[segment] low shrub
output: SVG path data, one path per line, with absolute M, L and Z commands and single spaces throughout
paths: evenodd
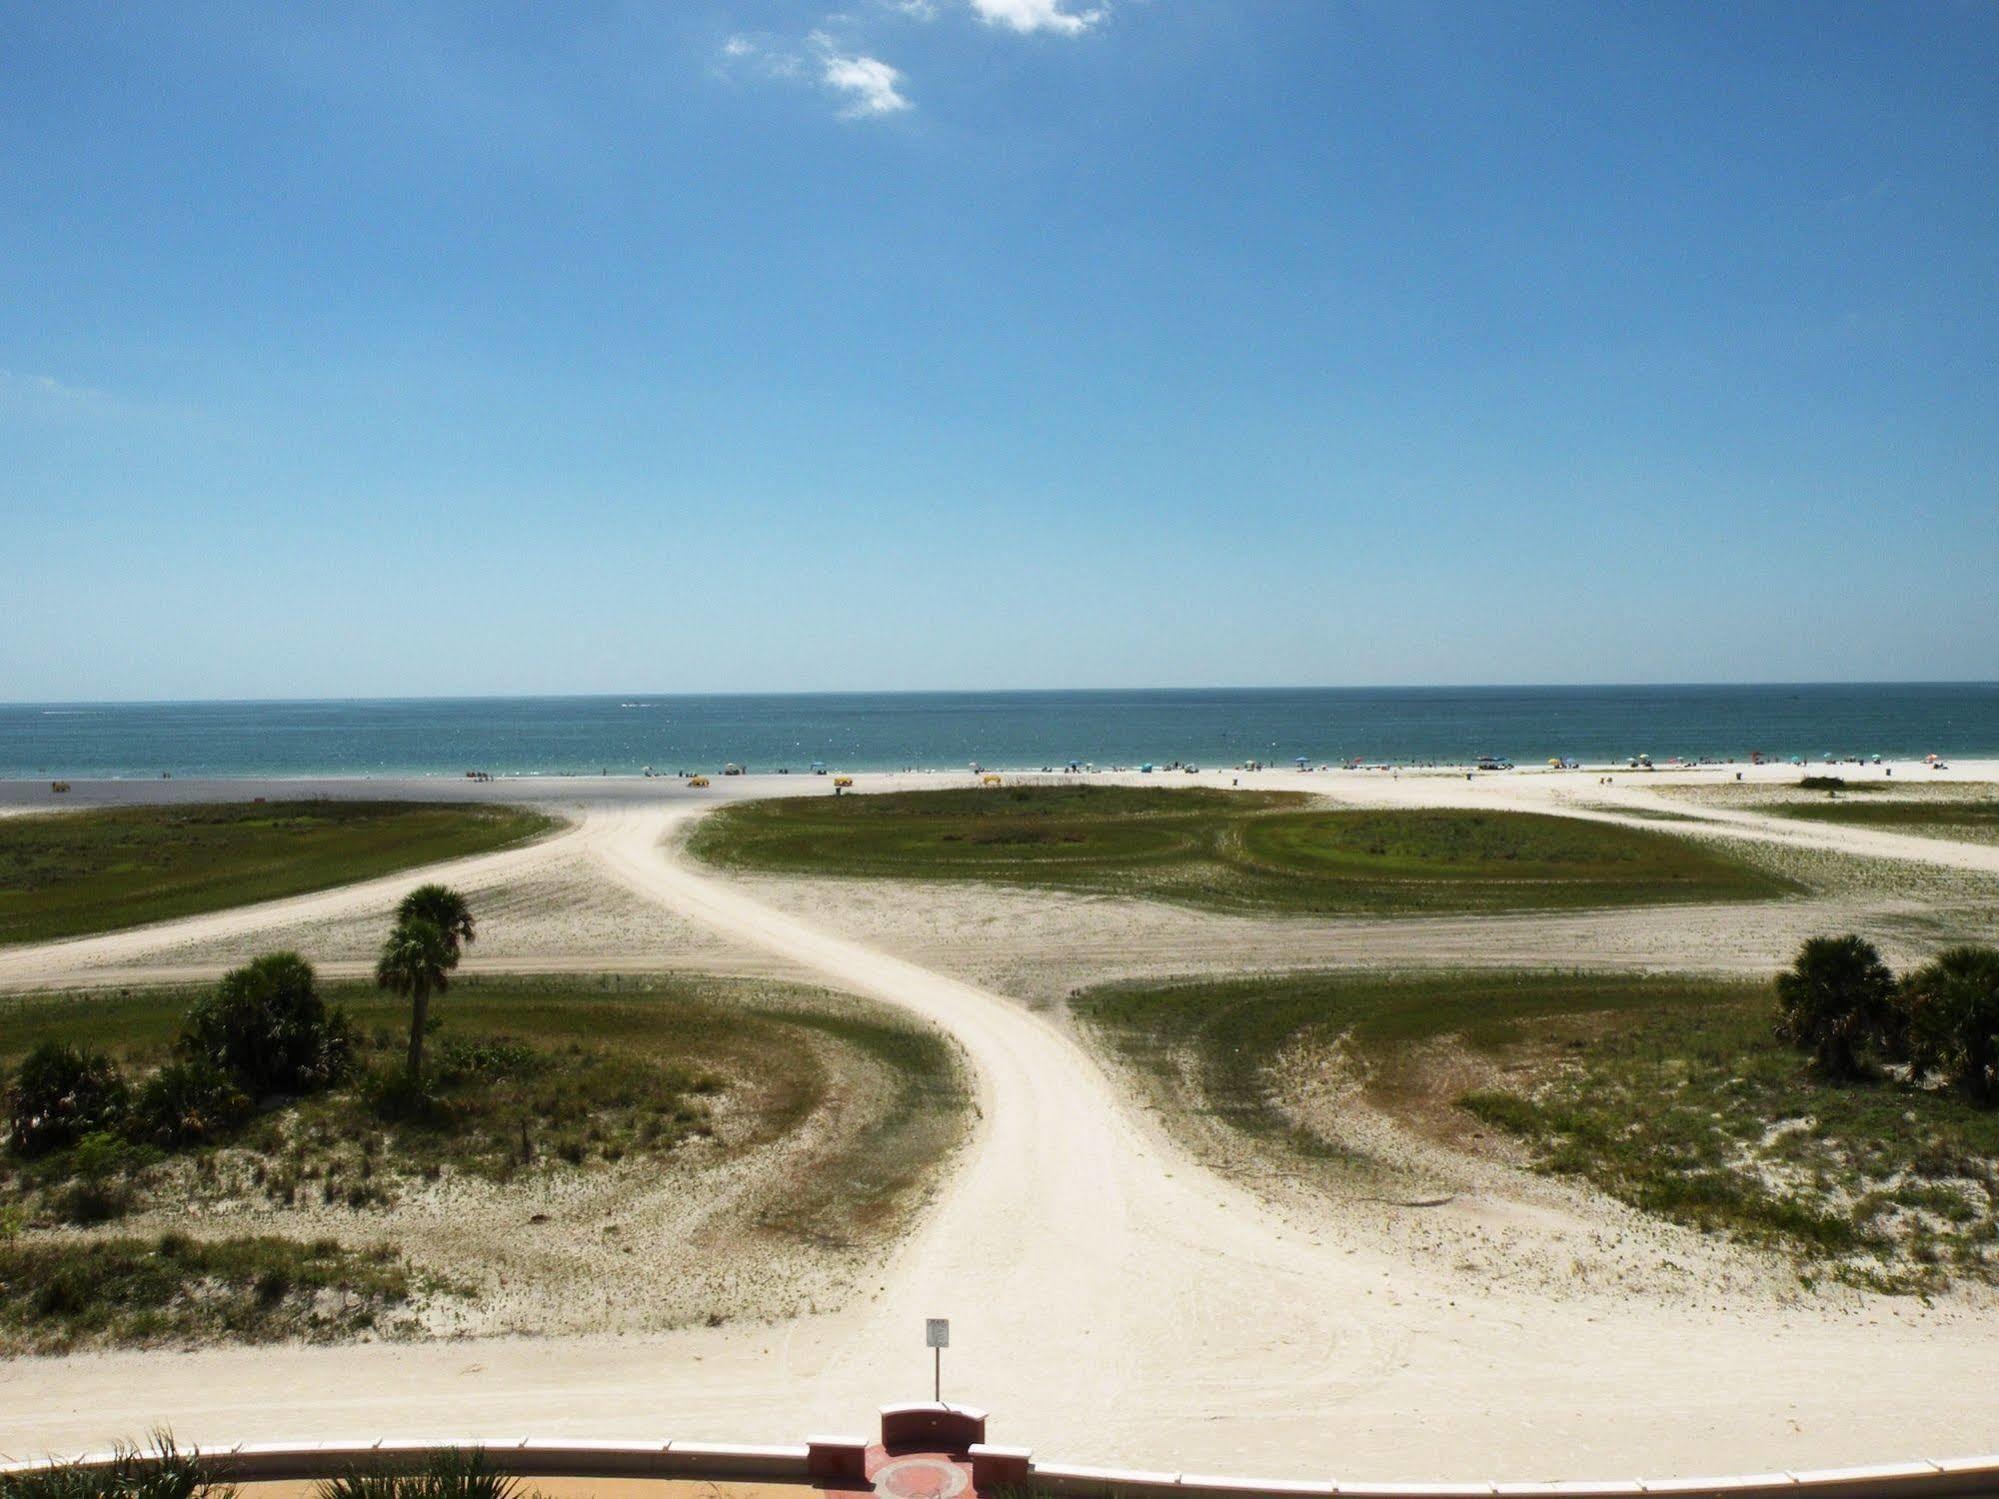
M 487 1081 L 523 1077 L 545 1070 L 548 1064 L 546 1057 L 527 1043 L 505 1036 L 447 1039 L 439 1048 L 434 1071 L 441 1086 L 475 1079 Z
M 59 1216 L 72 1223 L 87 1225 L 118 1219 L 131 1211 L 137 1200 L 141 1175 L 157 1158 L 157 1152 L 134 1146 L 122 1136 L 100 1131 L 83 1137 L 64 1156 L 50 1159 L 49 1168 L 65 1171 L 69 1180 L 53 1196 L 51 1205 Z
M 129 1087 L 112 1061 L 101 1053 L 86 1053 L 64 1042 L 44 1042 L 23 1058 L 8 1096 L 9 1147 L 18 1155 L 31 1158 L 66 1148 L 89 1134 L 112 1130 L 121 1125 L 129 1099 Z
M 97 1345 L 173 1346 L 223 1337 L 243 1342 L 347 1338 L 372 1329 L 392 1336 L 406 1326 L 413 1298 L 456 1289 L 415 1272 L 388 1246 L 350 1250 L 329 1239 L 310 1243 L 274 1236 L 242 1236 L 205 1240 L 171 1231 L 154 1237 L 112 1235 L 0 1244 L 0 1354 L 59 1353 Z
M 364 1103 L 376 1119 L 392 1123 L 439 1123 L 447 1116 L 446 1108 L 423 1083 L 412 1077 L 406 1069 L 394 1066 L 370 1071 L 362 1080 L 360 1090 Z
M 197 1001 L 188 1011 L 179 1044 L 184 1057 L 205 1062 L 231 1075 L 250 1095 L 314 1093 L 340 1080 L 348 1072 L 354 1047 L 353 1028 L 343 1009 L 329 1009 L 318 994 L 313 967 L 294 952 L 270 953 L 226 974 L 213 993 Z
M 132 1138 L 169 1150 L 210 1143 L 239 1128 L 252 1113 L 252 1102 L 229 1074 L 203 1058 L 170 1062 L 145 1081 L 135 1093 L 126 1127 Z

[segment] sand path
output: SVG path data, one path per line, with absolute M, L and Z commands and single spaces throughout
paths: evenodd
M 1370 805 L 1531 811 L 1651 830 L 1757 842 L 1855 857 L 1886 859 L 1982 873 L 1999 873 L 1999 845 L 1956 842 L 1843 824 L 1811 822 L 1764 813 L 1710 806 L 1662 795 L 1655 789 L 1674 785 L 1733 784 L 1694 774 L 1613 776 L 1609 785 L 1598 785 L 1594 772 L 1557 774 L 1500 774 L 1468 780 L 1461 776 L 1410 775 L 1397 778 L 1380 774 L 1299 777 L 1291 784 Z M 1781 779 L 1769 773 L 1743 783 L 1777 785 L 1795 781 L 1799 772 L 1791 768 Z
M 0 1364 L 0 1448 L 22 1454 L 134 1435 L 163 1419 L 188 1441 L 450 1433 L 795 1439 L 810 1429 L 864 1429 L 873 1404 L 927 1393 L 920 1318 L 948 1314 L 955 1324 L 945 1392 L 992 1408 L 995 1439 L 1030 1443 L 1045 1455 L 1180 1469 L 1383 1477 L 1552 1477 L 1809 1466 L 1999 1448 L 1988 1372 L 1999 1363 L 1999 1325 L 1970 1313 L 1885 1301 L 1711 1308 L 1594 1288 L 1558 1299 L 1383 1253 L 1358 1225 L 1285 1219 L 1246 1192 L 1194 1165 L 1058 1026 L 1006 998 L 865 945 L 678 861 L 670 841 L 691 807 L 672 803 L 593 805 L 565 838 L 630 889 L 788 966 L 925 1015 L 959 1039 L 977 1072 L 981 1122 L 965 1155 L 869 1301 L 785 1325 L 700 1329 L 662 1336 L 111 1354 Z M 33 953 L 0 959 L 32 972 Z
M 468 886 L 489 884 L 557 862 L 587 844 L 591 832 L 586 819 L 518 847 L 412 869 L 360 883 L 97 935 L 0 949 L 0 989 L 69 980 L 72 975 L 116 969 L 134 960 L 187 946 L 249 936 L 283 924 L 335 921 L 352 914 L 390 907 L 411 889 L 433 880 Z
M 1716 807 L 1671 796 L 1673 786 L 1733 784 L 1732 773 L 1682 771 L 1618 778 L 1607 788 L 1597 772 L 1486 775 L 1282 772 L 1104 779 L 1306 790 L 1356 805 L 1528 810 L 1798 852 L 1813 879 L 1812 858 L 1866 857 L 1843 874 L 1839 890 L 1787 901 L 1468 916 L 1308 918 L 1198 912 L 1135 900 L 967 884 L 760 877 L 740 881 L 767 906 L 820 918 L 861 943 L 1035 1003 L 1091 983 L 1141 976 L 1318 967 L 1571 966 L 1759 971 L 1780 962 L 1814 931 L 1856 929 L 1873 935 L 1897 963 L 1918 961 L 1942 943 L 1982 939 L 1999 900 L 1999 844 L 1960 843 Z M 590 828 L 578 826 L 538 845 L 305 897 L 66 943 L 0 950 L 0 990 L 206 981 L 268 946 L 297 946 L 330 978 L 365 977 L 395 897 L 420 879 L 442 874 L 470 892 L 492 920 L 466 964 L 467 973 L 696 972 L 800 978 L 806 974 L 764 943 L 716 931 L 607 877 Z M 306 794 L 527 802 L 575 819 L 618 808 L 709 805 L 737 797 L 825 793 L 817 778 L 764 776 L 719 782 L 711 792 L 690 793 L 667 781 L 381 781 L 96 783 L 75 795 L 103 802 Z M 866 790 L 936 787 L 937 775 L 863 776 Z M 1794 783 L 1795 769 L 1770 767 L 1748 771 L 1749 787 Z M 1942 781 L 1999 776 L 1999 762 L 1958 766 Z M 36 793 L 39 788 L 0 781 L 0 812 Z

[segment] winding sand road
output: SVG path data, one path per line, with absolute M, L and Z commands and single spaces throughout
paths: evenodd
M 193 1443 L 366 1435 L 575 1435 L 795 1440 L 809 1430 L 864 1429 L 874 1404 L 928 1393 L 921 1318 L 954 1319 L 945 1393 L 992 1409 L 995 1440 L 1029 1443 L 1046 1457 L 1188 1470 L 1383 1478 L 1544 1478 L 1800 1467 L 1999 1449 L 1999 1323 L 1976 1312 L 1885 1300 L 1708 1309 L 1588 1288 L 1556 1298 L 1384 1254 L 1334 1220 L 1293 1222 L 1189 1161 L 1059 1026 L 1004 997 L 855 942 L 679 861 L 671 844 L 694 805 L 668 800 L 590 802 L 575 827 L 539 849 L 583 853 L 633 891 L 820 980 L 910 1009 L 954 1034 L 977 1070 L 981 1126 L 915 1233 L 895 1254 L 873 1299 L 786 1325 L 697 1329 L 663 1336 L 106 1354 L 0 1363 L 0 1449 L 19 1455 L 105 1443 L 164 1422 Z M 302 901 L 0 956 L 0 983 L 141 954 L 200 923 L 292 919 Z M 302 899 L 325 914 L 393 892 L 394 881 Z M 1430 785 L 1434 800 L 1456 798 L 1455 782 Z M 534 848 L 487 859 L 535 859 Z

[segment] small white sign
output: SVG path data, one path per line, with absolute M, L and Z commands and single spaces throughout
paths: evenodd
M 949 1320 L 942 1318 L 928 1318 L 926 1322 L 926 1347 L 940 1349 L 949 1346 Z

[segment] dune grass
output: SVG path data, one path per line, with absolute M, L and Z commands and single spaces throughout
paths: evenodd
M 489 1190 L 657 1179 L 688 1166 L 708 1166 L 798 1135 L 837 1104 L 849 1122 L 813 1144 L 799 1180 L 770 1195 L 757 1220 L 761 1229 L 806 1243 L 852 1245 L 889 1236 L 962 1132 L 968 1096 L 958 1054 L 945 1037 L 889 1010 L 824 991 L 759 981 L 609 976 L 598 978 L 461 978 L 435 1005 L 430 1100 L 412 1104 L 399 1086 L 408 1010 L 397 1001 L 361 986 L 326 986 L 326 998 L 349 1009 L 360 1036 L 357 1074 L 323 1095 L 265 1101 L 247 1125 L 218 1141 L 174 1152 L 123 1144 L 103 1135 L 35 1161 L 1 1154 L 0 1279 L 0 1350 L 107 1341 L 318 1334 L 279 1304 L 264 1321 L 207 1266 L 185 1256 L 163 1260 L 119 1227 L 123 1219 L 180 1212 L 325 1215 L 392 1233 L 396 1203 L 444 1177 L 483 1182 Z M 0 1067 L 8 1071 L 41 1040 L 58 1039 L 113 1055 L 135 1078 L 167 1060 L 192 989 L 0 998 Z M 99 1242 L 146 1290 L 129 1320 L 103 1319 L 95 1306 L 47 1301 L 51 1253 Z M 358 1277 L 354 1309 L 386 1317 L 400 1304 L 367 1262 L 339 1261 L 340 1273 Z M 184 1296 L 157 1305 L 161 1276 L 180 1275 Z M 261 1239 L 256 1253 L 275 1265 L 289 1250 Z M 331 1337 L 362 1327 L 346 1322 L 323 1330 Z
M 360 1040 L 356 1073 L 343 1087 L 266 1108 L 227 1145 L 191 1153 L 198 1168 L 171 1183 L 181 1196 L 224 1198 L 245 1190 L 277 1207 L 301 1198 L 362 1208 L 388 1205 L 411 1183 L 449 1172 L 505 1182 L 524 1172 L 610 1166 L 630 1157 L 664 1159 L 691 1142 L 713 1140 L 715 1111 L 727 1105 L 734 1149 L 772 1140 L 804 1124 L 858 1068 L 887 1077 L 886 1103 L 812 1188 L 788 1198 L 782 1217 L 809 1234 L 840 1218 L 850 1228 L 890 1209 L 922 1176 L 954 1133 L 966 1096 L 955 1053 L 942 1035 L 890 1012 L 822 991 L 777 984 L 679 977 L 541 979 L 463 978 L 438 1002 L 428 1104 L 409 1108 L 396 1095 L 407 1032 L 407 1008 L 370 987 L 330 985 L 322 992 L 352 1014 Z M 96 996 L 31 996 L 0 1000 L 0 1068 L 9 1069 L 40 1041 L 57 1038 L 107 1053 L 137 1076 L 166 1061 L 192 991 L 182 988 Z M 0 1159 L 0 1182 L 47 1214 L 76 1175 L 75 1151 L 29 1164 Z M 157 1152 L 114 1161 L 119 1170 L 157 1179 Z
M 1842 1087 L 1823 1084 L 1773 1034 L 1769 985 L 1688 977 L 1522 974 L 1376 978 L 1330 975 L 1091 990 L 1073 1002 L 1086 1028 L 1139 1072 L 1168 1107 L 1199 1113 L 1283 1151 L 1364 1176 L 1383 1164 L 1301 1126 L 1285 1106 L 1273 1070 L 1286 1054 L 1347 1058 L 1370 1106 L 1467 1147 L 1479 1122 L 1519 1138 L 1537 1169 L 1582 1178 L 1643 1210 L 1796 1255 L 1806 1280 L 1823 1274 L 1893 1292 L 1939 1289 L 1953 1277 L 1999 1282 L 1999 1112 L 1976 1110 L 1954 1095 L 1885 1079 Z M 1437 1067 L 1438 1047 L 1464 1056 L 1491 1081 L 1465 1091 L 1459 1069 Z
M 1400 1111 L 1420 1098 L 1421 1084 L 1401 1064 L 1412 1046 L 1449 1034 L 1478 1051 L 1496 1051 L 1515 1038 L 1521 1023 L 1550 1016 L 1641 1009 L 1678 997 L 1723 1002 L 1743 996 L 1746 985 L 1618 977 L 1533 975 L 1435 975 L 1379 977 L 1308 974 L 1266 979 L 1235 979 L 1165 984 L 1116 984 L 1085 991 L 1070 1002 L 1078 1019 L 1125 1061 L 1162 1084 L 1187 1084 L 1202 1111 L 1247 1134 L 1284 1139 L 1309 1153 L 1324 1154 L 1324 1143 L 1299 1135 L 1268 1082 L 1268 1070 L 1289 1047 L 1344 1039 L 1369 1065 L 1369 1095 L 1378 1104 Z
M 1878 800 L 1863 802 L 1833 798 L 1820 802 L 1784 802 L 1761 806 L 1758 810 L 1790 818 L 1957 841 L 1990 842 L 1999 839 L 1999 797 L 1988 800 Z
M 0 819 L 0 944 L 46 941 L 127 927 L 315 891 L 449 859 L 492 851 L 547 833 L 557 822 L 543 814 L 516 807 L 395 802 L 317 800 L 102 809 Z
M 695 855 L 726 868 L 782 873 L 982 881 L 1090 892 L 1151 896 L 1222 910 L 1321 913 L 1536 910 L 1644 903 L 1768 898 L 1799 888 L 1701 844 L 1649 831 L 1532 813 L 1328 808 L 1298 794 L 1059 784 L 860 796 L 788 798 L 724 807 L 701 822 L 691 842 Z
M 331 1239 L 305 1241 L 277 1236 L 238 1236 L 202 1241 L 177 1232 L 150 1237 L 123 1235 L 83 1241 L 0 1242 L 0 1346 L 11 1352 L 49 1353 L 102 1344 L 159 1345 L 218 1335 L 240 1343 L 300 1339 L 320 1341 L 366 1333 L 392 1333 L 407 1321 L 414 1300 L 434 1287 L 429 1279 L 414 1272 L 392 1248 L 348 1249 Z
M 1848 780 L 1838 776 L 1810 776 L 1788 783 L 1675 785 L 1659 787 L 1660 794 L 1694 801 L 1710 807 L 1776 817 L 1966 842 L 1999 843 L 1999 783 L 1927 780 L 1919 775 Z

